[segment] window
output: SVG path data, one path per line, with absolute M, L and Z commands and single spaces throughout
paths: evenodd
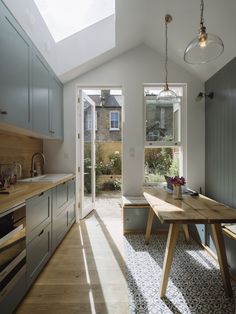
M 119 130 L 119 111 L 111 111 L 110 114 L 110 130 Z
M 85 114 L 85 130 L 91 130 L 92 128 L 92 116 L 91 111 L 86 111 Z M 95 111 L 95 130 L 97 130 L 97 111 Z
M 176 145 L 176 142 L 180 142 L 180 133 L 179 129 L 180 125 L 180 108 L 181 98 L 179 98 L 174 102 L 168 102 L 158 101 L 155 96 L 145 96 L 145 110 L 146 118 L 145 131 L 146 145 L 164 146 L 169 146 Z
M 157 86 L 159 87 L 144 88 L 144 95 L 145 129 L 144 162 L 145 160 L 144 171 L 145 184 L 154 184 L 162 182 L 165 182 L 165 175 L 172 176 L 179 175 L 181 171 L 182 148 L 181 143 L 181 107 L 183 95 L 183 87 L 171 87 L 179 97 L 174 102 L 168 101 L 157 101 L 157 95 L 163 87 Z
M 110 16 L 115 14 L 115 1 L 113 0 L 65 0 L 34 0 L 35 3 L 51 34 L 56 42 L 58 42 L 104 19 Z

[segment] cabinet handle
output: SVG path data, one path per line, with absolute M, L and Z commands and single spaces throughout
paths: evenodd
M 2 111 L 1 109 L 0 113 L 3 115 L 7 115 L 9 113 L 6 111 Z
M 39 237 L 44 233 L 44 229 L 38 234 L 38 238 Z
M 43 191 L 42 193 L 41 193 L 38 195 L 39 197 L 45 194 L 44 193 Z
M 61 183 L 64 185 L 67 183 L 65 182 Z
M 55 134 L 55 131 L 50 130 L 49 132 L 52 134 Z

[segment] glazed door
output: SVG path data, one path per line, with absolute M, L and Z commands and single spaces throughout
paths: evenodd
M 80 188 L 81 186 L 80 218 L 83 218 L 89 214 L 95 207 L 95 104 L 92 99 L 81 90 L 80 92 L 81 116 L 80 114 L 81 132 L 80 136 L 81 140 L 80 142 L 81 156 L 81 160 L 80 164 L 81 170 L 81 175 L 80 177 L 81 181 Z

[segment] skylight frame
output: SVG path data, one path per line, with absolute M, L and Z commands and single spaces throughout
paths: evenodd
M 115 14 L 115 0 L 59 0 L 34 0 L 34 2 L 47 27 L 55 42 L 57 43 L 91 26 Z

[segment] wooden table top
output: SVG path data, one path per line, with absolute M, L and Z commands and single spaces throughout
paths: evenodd
M 143 194 L 146 199 L 162 223 L 236 223 L 236 210 L 202 195 L 197 196 L 183 195 L 183 200 L 177 200 L 173 198 L 172 194 L 162 188 L 152 187 L 150 188 L 144 188 Z

